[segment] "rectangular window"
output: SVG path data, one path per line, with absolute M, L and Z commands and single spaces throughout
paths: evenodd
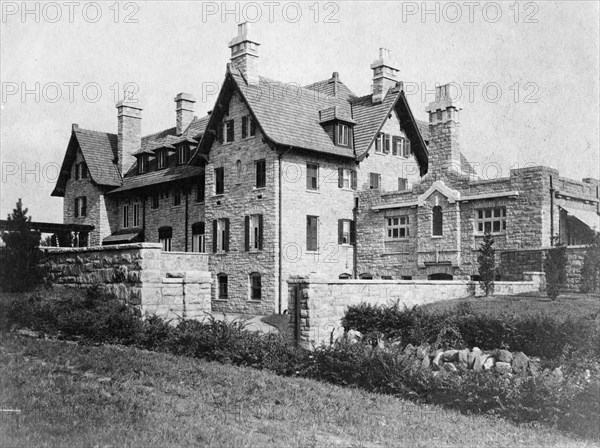
M 224 125 L 225 129 L 225 142 L 233 142 L 234 140 L 234 120 L 227 120 Z
M 151 204 L 152 209 L 156 209 L 159 208 L 159 194 L 157 193 L 153 193 L 152 196 L 152 206 Z
M 205 231 L 204 222 L 199 222 L 192 225 L 192 252 L 204 253 L 206 252 L 205 235 Z
M 398 155 L 400 154 L 398 145 L 399 143 L 399 139 L 402 137 L 394 136 L 392 138 L 392 155 Z
M 178 189 L 174 190 L 173 201 L 174 206 L 179 206 L 181 203 L 181 191 Z
M 228 276 L 225 274 L 220 274 L 216 277 L 218 277 L 218 299 L 221 300 L 227 300 L 228 298 Z
M 245 216 L 244 227 L 244 241 L 246 251 L 253 250 L 263 250 L 263 214 L 257 215 Z
M 386 218 L 386 239 L 389 240 L 401 239 L 409 237 L 409 216 L 401 216 L 399 217 L 390 217 Z
M 411 144 L 410 145 L 410 140 L 406 139 L 404 142 L 404 151 L 405 157 L 409 157 L 412 153 Z
M 158 168 L 161 169 L 166 167 L 167 163 L 167 152 L 164 150 L 159 150 L 157 153 L 157 160 Z
M 122 218 L 123 228 L 128 228 L 129 226 L 129 205 L 127 204 L 126 203 L 123 207 L 123 216 Z
M 229 219 L 225 218 L 221 218 L 213 221 L 213 252 L 218 253 L 229 252 Z
M 215 194 L 224 194 L 224 167 L 220 167 L 215 169 Z
M 383 151 L 384 139 L 384 135 L 383 133 L 379 133 L 375 141 L 375 152 L 378 153 L 382 153 Z
M 196 202 L 204 202 L 205 200 L 205 175 L 203 171 L 198 180 L 198 182 L 196 188 Z
M 188 159 L 189 150 L 187 145 L 183 145 L 183 146 L 178 147 L 178 164 L 183 164 L 187 163 Z
M 168 252 L 172 251 L 172 238 L 170 237 L 162 237 L 164 238 L 160 238 L 159 241 L 162 247 L 162 251 Z
M 307 216 L 307 239 L 306 243 L 307 251 L 318 251 L 318 216 Z
M 256 188 L 264 188 L 266 185 L 266 161 L 263 159 L 255 162 L 256 180 Z
M 75 180 L 79 180 L 80 178 L 80 164 L 78 163 L 77 162 L 74 166 L 74 176 Z
M 306 171 L 307 175 L 306 180 L 306 188 L 309 190 L 318 190 L 318 165 L 314 164 L 306 164 Z
M 380 187 L 380 174 L 378 173 L 370 173 L 370 189 L 379 189 Z
M 477 209 L 476 226 L 476 233 L 481 234 L 487 233 L 496 234 L 506 232 L 506 207 L 498 207 L 496 208 Z
M 246 138 L 248 135 L 248 116 L 243 116 L 242 119 L 242 131 L 241 129 L 242 135 L 242 139 Z
M 146 154 L 143 154 L 138 157 L 137 161 L 138 173 L 141 174 L 146 172 L 147 171 L 148 157 Z
M 251 300 L 261 300 L 262 292 L 261 275 L 257 273 L 251 273 L 250 276 L 250 296 Z
M 337 127 L 338 132 L 337 135 L 337 144 L 341 146 L 348 146 L 349 142 L 349 129 L 347 125 L 343 124 L 338 124 Z
M 83 217 L 87 216 L 87 197 L 76 197 L 74 203 L 74 209 L 75 207 L 74 213 L 75 217 Z
M 87 166 L 85 162 L 82 162 L 81 165 L 81 178 L 87 178 L 88 172 Z
M 256 123 L 254 119 L 255 118 L 249 117 L 250 127 L 250 136 L 255 136 L 256 134 Z
M 133 206 L 133 227 L 138 227 L 140 224 L 140 204 L 138 203 L 134 203 Z
M 338 244 L 355 244 L 355 238 L 354 223 L 352 220 L 344 219 L 340 219 L 338 222 Z
M 398 177 L 398 189 L 399 191 L 403 191 L 408 189 L 408 180 L 405 178 Z
M 383 141 L 384 145 L 383 150 L 384 153 L 388 154 L 390 153 L 391 141 L 391 136 L 388 134 L 383 134 Z

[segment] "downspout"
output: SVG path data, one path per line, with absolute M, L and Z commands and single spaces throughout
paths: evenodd
M 188 189 L 186 186 L 185 191 L 185 233 L 184 231 L 185 239 L 185 252 L 188 252 L 188 225 L 189 221 L 188 212 L 189 207 L 188 206 Z
M 358 256 L 357 252 L 358 242 L 357 220 L 358 212 L 358 195 L 354 199 L 353 215 L 354 227 L 354 236 L 353 259 L 353 278 L 356 279 L 358 278 L 358 270 L 357 266 Z
M 279 248 L 278 263 L 279 288 L 278 301 L 278 314 L 282 314 L 282 306 L 283 286 L 282 275 L 283 271 L 282 266 L 283 249 L 282 238 L 282 158 L 283 154 L 282 152 L 278 152 L 278 199 L 278 244 Z
M 553 178 L 554 177 L 550 176 L 550 205 L 551 219 L 550 223 L 551 237 L 551 246 L 554 246 L 555 241 L 554 228 L 554 195 L 555 191 L 553 187 Z

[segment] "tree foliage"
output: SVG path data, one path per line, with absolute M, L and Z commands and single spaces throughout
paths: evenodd
M 7 231 L 2 234 L 2 239 L 6 245 L 0 258 L 0 277 L 2 289 L 10 291 L 23 291 L 29 289 L 39 282 L 38 268 L 39 256 L 40 233 L 29 229 L 31 217 L 27 216 L 28 209 L 23 207 L 21 199 L 19 199 L 13 212 L 7 217 Z
M 479 268 L 480 284 L 486 295 L 487 296 L 493 293 L 494 289 L 494 284 L 496 272 L 496 267 L 494 241 L 489 232 L 486 232 L 482 242 L 478 251 L 479 252 L 478 259 Z
M 600 232 L 597 232 L 591 244 L 587 248 L 581 272 L 582 281 L 581 292 L 587 293 L 592 292 L 600 292 Z

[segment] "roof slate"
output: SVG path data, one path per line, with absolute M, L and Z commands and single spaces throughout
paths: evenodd
M 91 177 L 98 185 L 117 186 L 121 184 L 121 176 L 114 162 L 117 159 L 118 153 L 117 145 L 118 139 L 117 135 L 108 133 L 78 128 L 74 128 L 74 132 L 76 136 Z
M 144 188 L 152 185 L 156 185 L 197 176 L 202 172 L 203 168 L 189 165 L 178 165 L 142 174 L 125 176 L 122 186 L 111 191 L 109 194 L 121 193 L 127 191 Z

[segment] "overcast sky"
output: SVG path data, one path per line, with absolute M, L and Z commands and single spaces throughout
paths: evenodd
M 328 78 L 337 70 L 342 81 L 359 96 L 370 92 L 372 74 L 369 65 L 376 59 L 379 46 L 392 50 L 415 117 L 426 120 L 425 106 L 432 101 L 435 84 L 455 83 L 461 88 L 463 152 L 485 178 L 508 176 L 511 168 L 542 164 L 560 169 L 561 175 L 572 178 L 599 177 L 599 8 L 597 2 L 480 2 L 428 3 L 425 11 L 422 2 L 277 2 L 229 3 L 225 12 L 220 2 L 132 2 L 119 4 L 82 2 L 28 3 L 25 16 L 20 2 L 2 2 L 0 73 L 2 83 L 0 148 L 2 161 L 1 212 L 3 220 L 12 209 L 18 197 L 22 197 L 34 220 L 62 222 L 62 199 L 50 197 L 68 143 L 72 122 L 82 127 L 116 133 L 116 99 L 127 82 L 143 102 L 143 134 L 175 126 L 174 97 L 178 92 L 191 92 L 197 97 L 197 115 L 203 115 L 212 108 L 229 59 L 228 41 L 236 35 L 236 23 L 245 19 L 252 21 L 252 32 L 260 44 L 260 75 L 302 85 Z

